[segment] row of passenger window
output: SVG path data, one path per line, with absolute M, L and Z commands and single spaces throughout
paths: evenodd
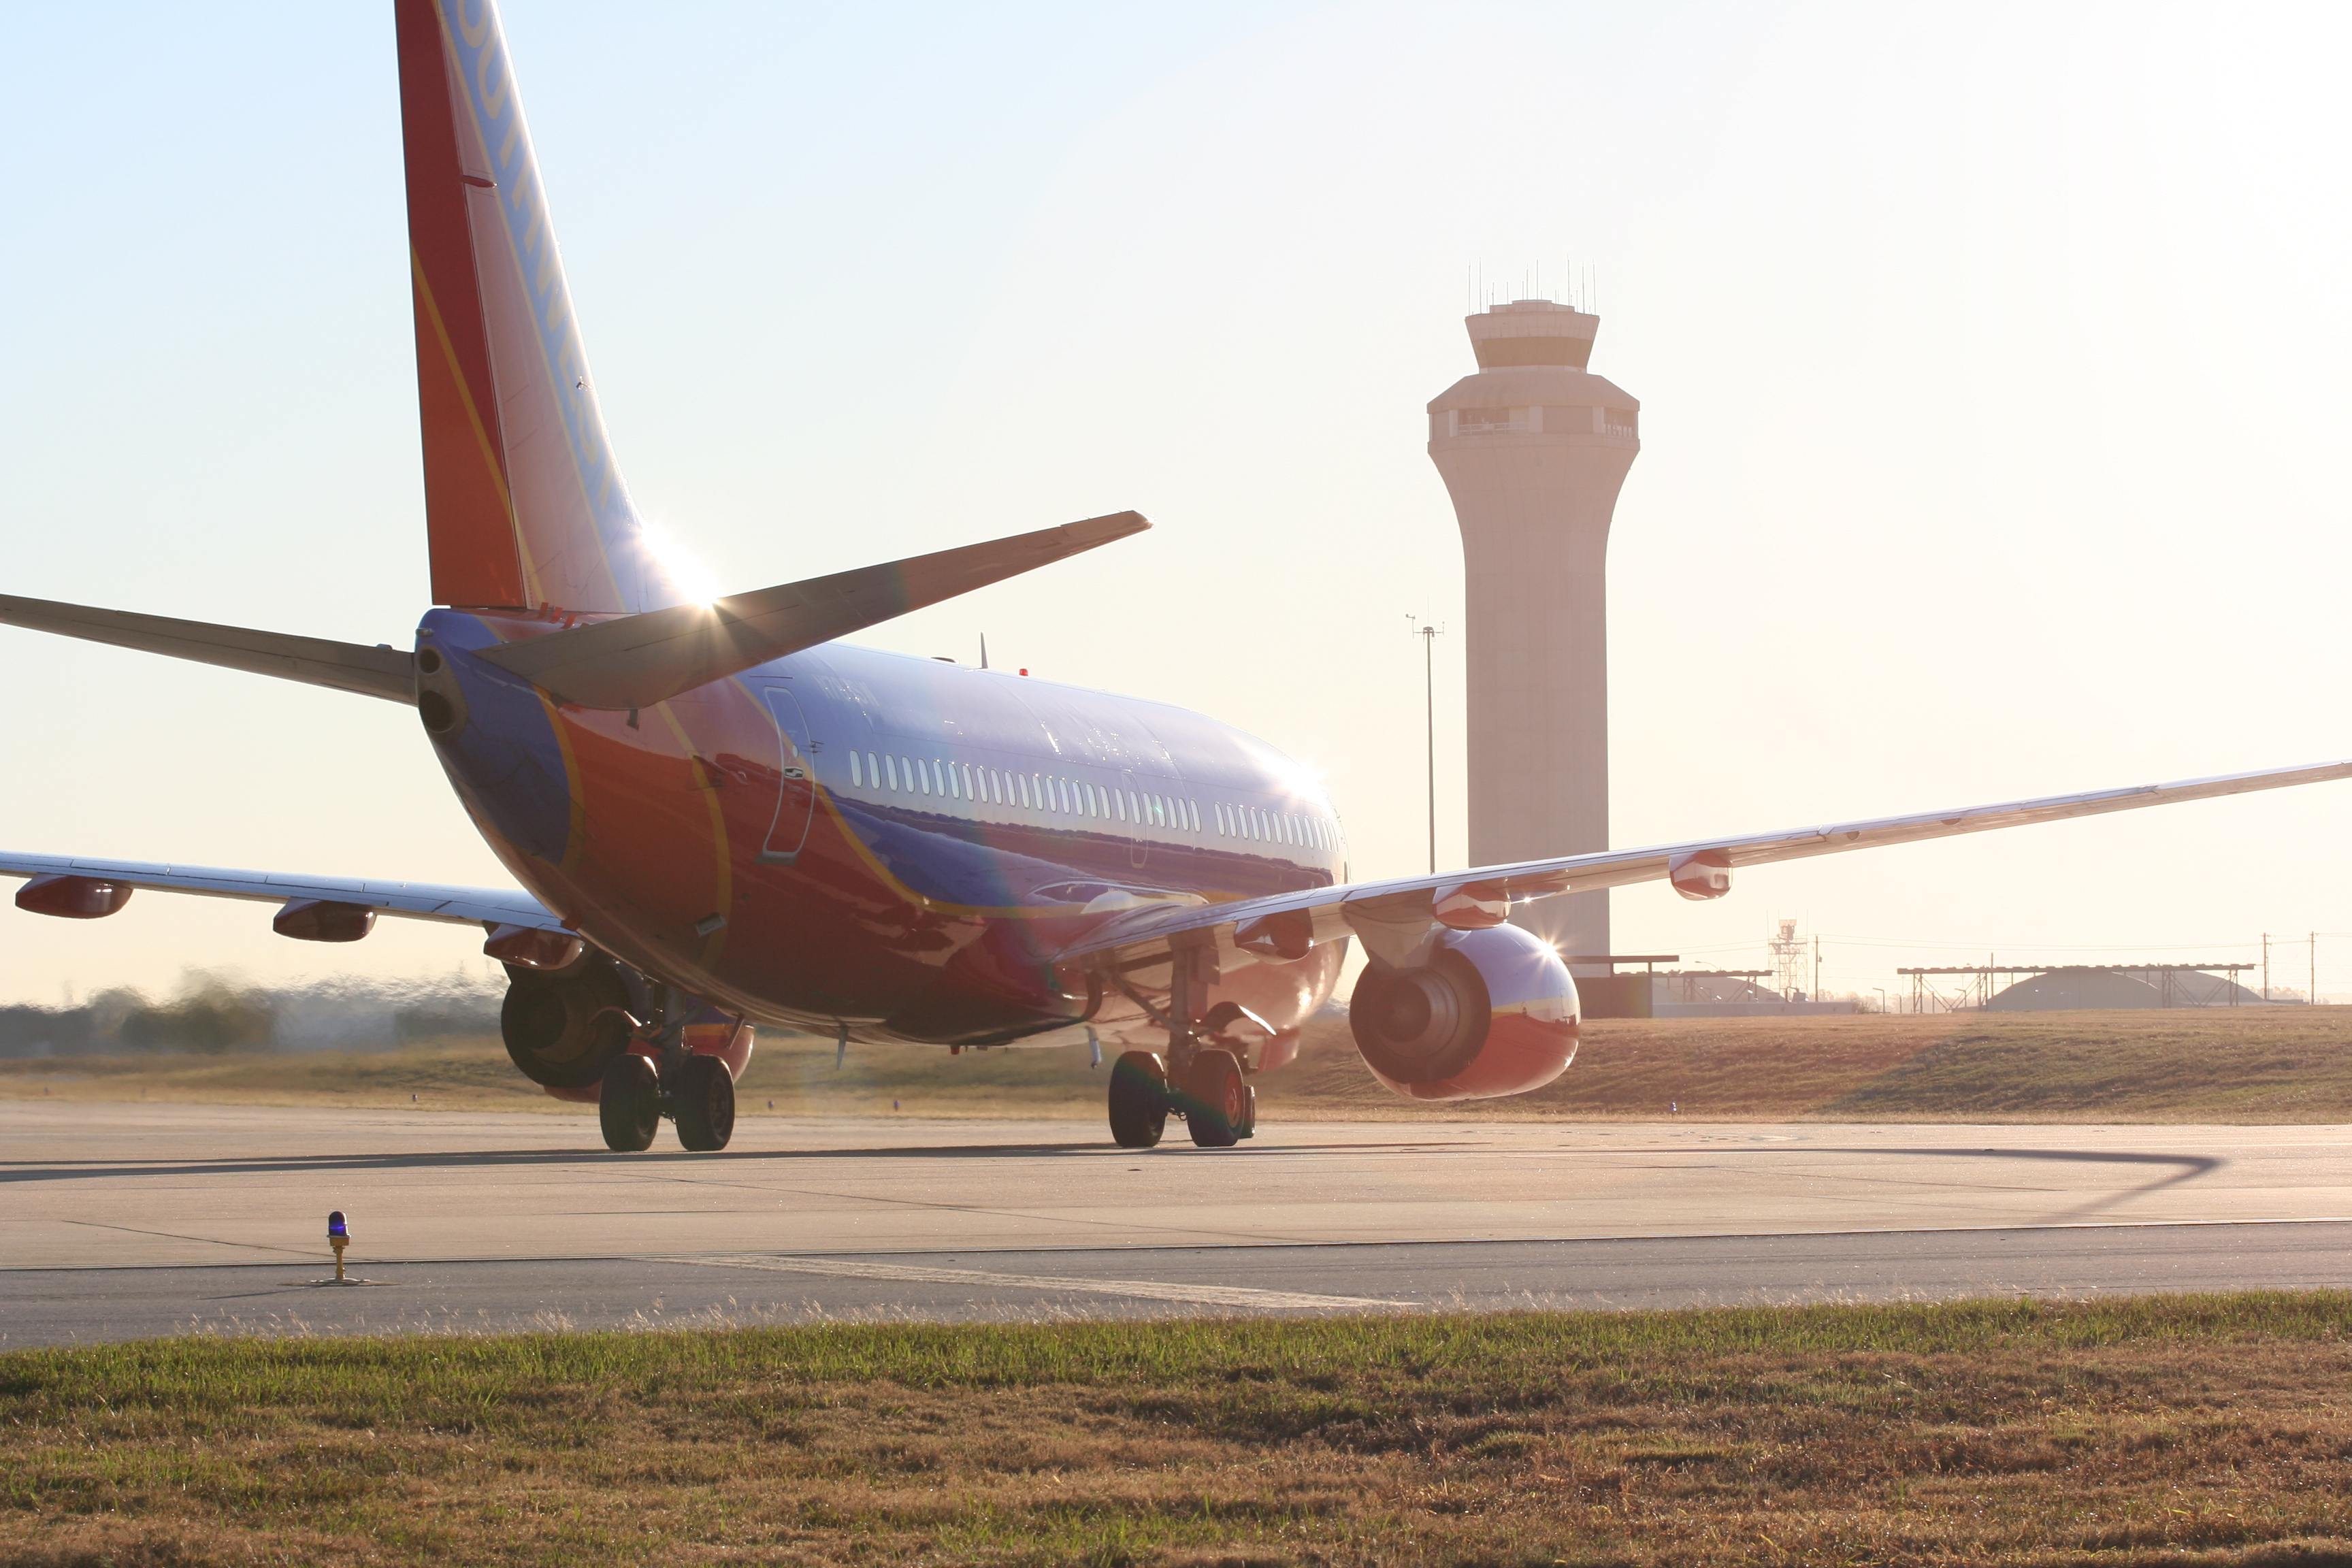
M 1056 775 L 1012 773 L 961 762 L 850 751 L 853 785 L 1024 808 L 1061 815 L 1197 832 L 1203 830 L 1197 801 L 1149 792 L 1109 787 Z M 1219 804 L 1213 805 L 1217 830 L 1222 836 L 1329 851 L 1338 848 L 1337 823 L 1316 816 L 1270 813 L 1250 805 Z
M 1153 793 L 1113 788 L 1055 775 L 1011 773 L 965 763 L 864 752 L 850 752 L 853 784 L 1024 808 L 1055 814 L 1199 832 L 1202 822 L 1196 802 Z
M 1297 816 L 1267 812 L 1254 806 L 1218 804 L 1214 808 L 1219 832 L 1224 836 L 1328 850 L 1337 849 L 1339 835 L 1336 822 L 1313 816 Z

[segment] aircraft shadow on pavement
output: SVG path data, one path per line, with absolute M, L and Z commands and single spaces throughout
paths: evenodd
M 2081 1221 L 2122 1203 L 2205 1176 L 2230 1163 L 2225 1158 L 2143 1152 L 1998 1148 L 1948 1148 L 1900 1149 L 1832 1147 L 1813 1151 L 1832 1153 L 2094 1163 L 2170 1167 L 2171 1173 L 2120 1191 L 2105 1194 L 2041 1224 Z M 1807 1152 L 1797 1148 L 1771 1148 L 1751 1152 L 1762 1153 L 1795 1153 Z
M 319 1155 L 139 1161 L 113 1160 L 27 1162 L 22 1164 L 0 1163 L 0 1184 L 125 1177 L 256 1174 L 613 1164 L 631 1169 L 691 1167 L 719 1169 L 751 1163 L 787 1160 L 908 1158 L 1016 1158 L 1101 1150 L 1102 1144 L 1091 1142 L 850 1149 L 614 1153 L 600 1150 L 503 1150 L 384 1154 Z
M 433 1170 L 489 1170 L 610 1163 L 625 1169 L 730 1169 L 764 1162 L 897 1159 L 958 1160 L 1020 1159 L 1078 1153 L 1137 1158 L 1156 1152 L 1117 1149 L 1088 1141 L 1033 1143 L 614 1154 L 600 1151 L 499 1150 L 396 1154 L 318 1155 L 146 1162 L 106 1160 L 0 1163 L 0 1184 L 128 1177 L 359 1173 Z M 1978 1148 L 1891 1148 L 1810 1145 L 1658 1152 L 1698 1155 L 1705 1163 L 1717 1163 L 1726 1155 L 1823 1155 L 2018 1161 L 2165 1167 L 2170 1173 L 2121 1191 L 2102 1194 L 2060 1216 L 2061 1220 L 2079 1220 L 2122 1203 L 2205 1176 L 2229 1163 L 2221 1157 L 2124 1151 Z M 1246 1151 L 1169 1151 L 1222 1156 L 1424 1150 L 1441 1145 L 1419 1142 Z M 1586 1152 L 1607 1160 L 1637 1151 L 1596 1149 Z

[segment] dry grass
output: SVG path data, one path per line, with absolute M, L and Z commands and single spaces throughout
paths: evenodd
M 2352 1007 L 1675 1020 L 1603 1020 L 1591 1025 L 1575 1067 L 1552 1087 L 1511 1100 L 1428 1107 L 1398 1100 L 1371 1081 L 1356 1058 L 1341 1017 L 1315 1022 L 1300 1062 L 1258 1079 L 1267 1120 L 1661 1119 L 1674 1113 L 1706 1121 L 1796 1121 L 2352 1122 Z M 0 1061 L 0 1097 L 577 1112 L 522 1081 L 494 1039 L 457 1037 L 394 1051 L 118 1057 Z M 854 1047 L 837 1069 L 831 1041 L 774 1033 L 764 1037 L 738 1093 L 746 1114 L 839 1114 L 908 1116 L 1097 1119 L 1105 1080 L 1082 1048 L 948 1054 L 933 1047 Z
M 514 1111 L 593 1116 L 593 1108 L 552 1100 L 520 1075 L 493 1037 L 455 1037 L 391 1050 L 131 1055 L 0 1060 L 0 1098 Z M 737 1092 L 742 1115 L 764 1115 L 772 1099 L 777 1114 L 887 1115 L 1002 1118 L 1098 1116 L 1105 1072 L 1089 1069 L 1086 1048 L 972 1053 L 951 1058 L 940 1047 L 855 1046 L 839 1069 L 831 1040 L 764 1031 Z
M 2135 1121 L 2294 1123 L 2352 1121 L 2352 1006 L 2202 1010 L 1598 1021 L 1589 1024 L 1575 1066 L 1554 1084 L 1525 1097 L 1436 1108 L 1445 1117 L 1655 1121 L 1672 1114 L 1708 1121 Z M 1318 1021 L 1298 1064 L 1261 1080 L 1261 1100 L 1279 1116 L 1375 1117 L 1413 1112 L 1365 1077 L 1339 1020 Z
M 405 1108 L 414 1102 L 443 1109 L 587 1110 L 554 1102 L 518 1073 L 495 1038 L 455 1037 L 380 1051 L 232 1052 L 215 1054 L 152 1053 L 0 1060 L 0 1098 L 121 1102 L 147 1100 L 181 1103 Z
M 184 1340 L 0 1356 L 8 1461 L 0 1486 L 0 1565 L 295 1563 L 2352 1563 L 2352 1296 L 2312 1293 L 2036 1304 L 958 1328 L 907 1326 L 356 1341 Z

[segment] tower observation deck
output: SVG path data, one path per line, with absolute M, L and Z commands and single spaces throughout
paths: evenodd
M 1613 507 L 1638 448 L 1638 401 L 1587 369 L 1599 318 L 1549 300 L 1517 300 L 1465 319 L 1479 368 L 1430 403 L 1430 453 L 1446 484 L 1457 515 L 1465 557 L 1469 860 L 1489 865 L 1599 850 L 1609 847 L 1605 558 Z M 1603 891 L 1534 901 L 1513 917 L 1570 954 L 1610 953 L 1608 894 Z

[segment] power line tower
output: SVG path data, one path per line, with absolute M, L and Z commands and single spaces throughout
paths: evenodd
M 1808 967 L 1811 961 L 1808 942 L 1796 933 L 1797 921 L 1791 918 L 1778 921 L 1778 935 L 1767 941 L 1772 964 L 1773 984 L 1784 1001 L 1798 1001 L 1808 997 Z

